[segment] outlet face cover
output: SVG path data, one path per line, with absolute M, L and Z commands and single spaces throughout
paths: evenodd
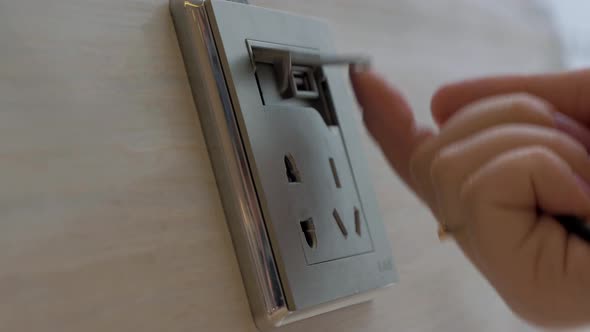
M 247 111 L 243 115 L 254 161 L 269 160 L 256 165 L 263 191 L 276 193 L 271 195 L 263 194 L 270 216 L 269 220 L 278 232 L 285 232 L 285 236 L 292 237 L 297 221 L 314 218 L 317 242 L 315 247 L 302 246 L 307 264 L 310 265 L 373 252 L 373 243 L 369 232 L 362 236 L 347 236 L 347 229 L 355 229 L 355 210 L 362 211 L 362 206 L 337 113 L 332 101 L 329 81 L 325 74 L 328 69 L 293 66 L 292 75 L 293 80 L 300 79 L 299 84 L 293 84 L 294 90 L 313 89 L 316 97 L 311 99 L 308 94 L 288 93 L 286 98 L 280 90 L 282 80 L 271 65 L 256 63 L 255 73 L 251 72 L 249 76 L 257 80 L 259 91 L 252 100 L 252 104 L 240 104 Z M 296 171 L 300 184 L 294 187 L 279 178 L 281 169 L 277 168 L 276 158 L 287 154 L 287 173 L 292 175 Z M 275 47 L 299 53 L 318 53 L 318 49 L 304 49 L 290 45 L 265 43 L 266 47 Z M 236 83 L 236 90 L 248 89 L 252 82 Z M 365 218 L 361 212 L 358 223 L 360 228 L 366 228 Z M 303 243 L 306 235 L 302 233 L 301 238 Z M 252 41 L 247 39 L 247 45 L 251 46 Z

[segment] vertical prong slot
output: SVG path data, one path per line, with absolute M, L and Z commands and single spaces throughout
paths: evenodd
M 284 156 L 284 161 L 286 169 L 286 175 L 289 183 L 301 183 L 301 175 L 297 166 L 294 157 L 290 154 L 288 154 Z
M 333 216 L 335 221 L 344 237 L 347 237 L 348 235 L 347 229 L 346 228 L 337 210 L 335 208 L 333 211 Z
M 360 236 L 362 235 L 361 224 L 360 211 L 355 206 L 354 211 L 354 216 L 355 232 L 356 232 L 358 236 Z
M 337 188 L 341 188 L 341 183 L 338 174 L 336 166 L 333 158 L 329 158 L 329 161 L 335 184 Z

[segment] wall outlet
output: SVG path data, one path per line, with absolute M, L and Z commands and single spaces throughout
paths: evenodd
M 171 0 L 171 9 L 195 101 L 207 143 L 251 308 L 258 326 L 265 330 L 314 315 L 370 299 L 373 292 L 396 281 L 396 274 L 386 232 L 379 215 L 374 194 L 367 178 L 367 171 L 352 113 L 354 102 L 345 71 L 338 67 L 318 65 L 318 58 L 334 52 L 329 29 L 325 23 L 313 19 L 228 1 L 193 1 Z

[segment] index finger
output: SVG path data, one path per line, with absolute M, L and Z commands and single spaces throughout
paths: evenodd
M 464 106 L 482 98 L 511 93 L 527 93 L 546 100 L 554 106 L 557 110 L 586 125 L 590 124 L 590 70 L 579 70 L 560 73 L 533 75 L 510 75 L 468 80 L 443 86 L 435 94 L 431 103 L 432 113 L 437 123 L 443 124 L 455 113 Z
M 363 111 L 363 120 L 372 137 L 377 141 L 384 154 L 397 173 L 414 191 L 415 187 L 410 175 L 409 162 L 412 155 L 417 148 L 432 135 L 431 130 L 417 126 L 412 109 L 398 90 L 388 84 L 382 77 L 371 71 L 360 71 L 350 70 L 350 77 L 357 100 Z

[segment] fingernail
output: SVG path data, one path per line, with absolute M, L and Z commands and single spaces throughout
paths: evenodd
M 370 71 L 371 67 L 371 63 L 368 61 L 362 61 L 364 62 L 359 62 L 351 63 L 349 66 L 349 70 L 351 74 L 356 73 L 361 73 Z
M 554 112 L 554 118 L 555 124 L 557 129 L 569 135 L 573 138 L 579 142 L 590 152 L 590 130 L 581 124 L 564 114 L 559 112 Z

